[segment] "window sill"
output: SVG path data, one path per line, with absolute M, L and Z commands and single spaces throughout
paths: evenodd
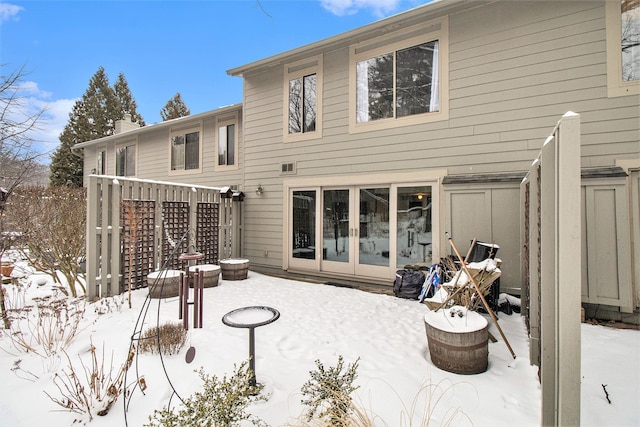
M 448 109 L 444 111 L 436 112 L 400 118 L 383 119 L 369 122 L 359 123 L 351 122 L 349 128 L 349 133 L 351 134 L 382 130 L 417 125 L 432 123 L 447 120 L 449 119 Z
M 230 165 L 224 166 L 219 165 L 215 166 L 215 171 L 218 172 L 232 171 L 236 171 L 239 169 L 238 165 Z
M 287 133 L 284 135 L 283 142 L 286 143 L 305 141 L 317 139 L 322 139 L 322 132 L 317 130 L 315 132 L 311 132 L 296 134 L 291 134 Z
M 194 175 L 199 174 L 203 172 L 201 168 L 198 169 L 180 170 L 169 170 L 169 176 Z

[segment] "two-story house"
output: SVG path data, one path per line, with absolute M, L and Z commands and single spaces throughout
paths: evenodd
M 287 273 L 331 282 L 390 286 L 396 270 L 408 264 L 430 264 L 450 253 L 445 231 L 465 250 L 472 239 L 498 244 L 502 263 L 501 291 L 519 293 L 522 287 L 520 182 L 558 119 L 569 110 L 581 114 L 583 302 L 607 307 L 613 316 L 636 310 L 640 277 L 640 58 L 639 48 L 640 4 L 636 1 L 485 1 L 441 0 L 317 42 L 226 71 L 244 80 L 243 104 L 130 131 L 84 144 L 85 171 L 207 185 L 236 186 L 246 194 L 243 207 L 243 254 L 257 271 L 279 274 Z

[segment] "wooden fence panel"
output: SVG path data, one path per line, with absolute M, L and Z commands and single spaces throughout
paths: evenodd
M 580 358 L 575 356 L 581 353 L 580 338 L 581 281 L 580 142 L 580 115 L 573 113 L 566 113 L 544 144 L 539 157 L 533 164 L 522 188 L 530 192 L 529 197 L 520 198 L 528 201 L 528 225 L 523 224 L 529 231 L 523 243 L 528 249 L 529 257 L 526 266 L 529 279 L 529 322 L 532 336 L 531 347 L 533 362 L 537 356 L 535 352 L 540 349 L 539 361 L 542 390 L 542 426 L 580 425 Z M 539 344 L 535 336 L 539 327 Z
M 166 242 L 163 211 L 165 206 L 171 206 L 172 239 L 180 239 L 185 232 L 189 240 L 180 253 L 202 247 L 205 252 L 205 262 L 216 264 L 221 256 L 241 256 L 240 242 L 241 210 L 242 193 L 236 193 L 226 188 L 198 186 L 121 177 L 89 175 L 87 183 L 87 296 L 89 300 L 110 296 L 122 291 L 121 283 L 125 283 L 130 271 L 134 278 L 134 287 L 143 286 L 147 270 L 160 268 Z M 128 202 L 138 206 L 144 206 L 143 241 L 137 241 L 133 246 L 136 250 L 124 249 L 132 242 L 128 240 L 132 229 L 126 222 L 121 210 Z M 182 265 L 171 265 L 177 268 Z

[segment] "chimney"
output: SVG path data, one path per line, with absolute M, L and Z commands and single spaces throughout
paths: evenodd
M 124 113 L 124 119 L 120 120 L 116 120 L 115 125 L 115 134 L 123 133 L 132 130 L 137 129 L 141 126 L 137 123 L 133 123 L 131 119 L 131 113 Z

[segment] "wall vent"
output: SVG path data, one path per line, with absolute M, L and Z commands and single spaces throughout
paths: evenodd
M 296 166 L 295 162 L 293 163 L 285 163 L 281 164 L 281 174 L 289 175 L 297 173 L 296 172 Z

